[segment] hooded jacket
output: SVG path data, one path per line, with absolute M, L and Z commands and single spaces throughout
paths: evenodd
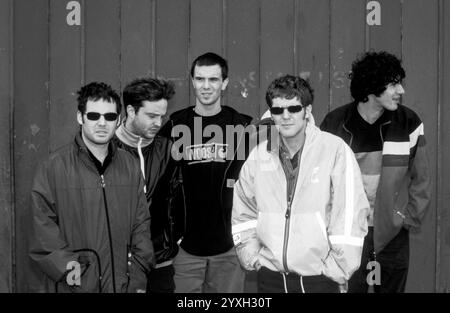
M 174 227 L 174 214 L 171 204 L 171 192 L 176 186 L 173 160 L 171 158 L 171 151 L 172 143 L 169 139 L 156 135 L 152 141 L 147 140 L 132 133 L 125 128 L 125 120 L 116 131 L 116 135 L 113 139 L 119 147 L 129 152 L 139 161 L 140 169 L 145 181 L 146 196 L 149 204 L 151 219 L 151 234 L 156 260 L 156 268 L 171 264 L 173 257 L 177 254 L 178 250 L 177 240 Z
M 402 227 L 420 227 L 423 218 L 430 201 L 431 190 L 429 169 L 423 123 L 414 111 L 400 104 L 396 111 L 384 111 L 387 116 L 387 121 L 379 126 L 383 144 L 382 154 L 381 175 L 376 195 L 374 211 L 374 244 L 375 252 L 379 252 L 398 234 Z M 357 134 L 352 134 L 346 124 L 353 114 L 358 114 L 356 109 L 357 103 L 354 102 L 338 108 L 327 114 L 320 127 L 323 131 L 327 131 L 340 137 L 352 148 L 352 138 Z
M 315 126 L 312 117 L 307 125 L 305 143 L 300 157 L 298 178 L 293 196 L 288 202 L 286 177 L 279 156 L 279 145 L 269 137 L 253 149 L 242 168 L 234 193 L 232 220 L 233 230 L 233 238 L 241 264 L 248 270 L 258 269 L 258 263 L 273 271 L 286 272 L 294 272 L 303 276 L 324 275 L 341 284 L 348 280 L 360 264 L 364 236 L 367 232 L 367 219 L 369 204 L 365 194 L 357 162 L 349 147 L 338 137 L 321 131 Z
M 144 184 L 137 164 L 131 155 L 110 142 L 111 161 L 103 175 L 100 175 L 79 132 L 74 142 L 56 151 L 38 168 L 33 182 L 31 194 L 31 203 L 33 218 L 33 229 L 31 239 L 30 257 L 46 275 L 46 291 L 69 292 L 134 292 L 146 289 L 146 275 L 153 263 L 153 250 L 150 235 L 150 219 L 147 202 L 143 190 Z M 81 281 L 78 287 L 73 274 L 78 269 L 74 264 L 80 265 Z

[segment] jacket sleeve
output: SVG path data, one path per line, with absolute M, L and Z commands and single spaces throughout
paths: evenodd
M 253 176 L 255 168 L 255 163 L 251 153 L 248 159 L 241 168 L 239 178 L 234 188 L 232 216 L 232 229 L 233 239 L 240 264 L 247 270 L 253 270 L 258 269 L 258 257 L 261 246 L 257 238 L 256 231 L 258 211 L 254 193 L 254 180 Z
M 331 176 L 332 191 L 331 202 L 331 211 L 327 214 L 329 218 L 327 230 L 331 247 L 329 255 L 325 261 L 326 275 L 335 279 L 338 283 L 343 284 L 359 268 L 360 264 L 364 238 L 367 233 L 367 222 L 369 210 L 369 204 L 364 190 L 359 167 L 353 153 L 342 140 L 337 152 L 333 170 Z
M 35 261 L 42 271 L 51 278 L 55 282 L 60 281 L 65 277 L 65 273 L 69 270 L 67 267 L 71 261 L 78 261 L 78 254 L 71 252 L 60 231 L 58 223 L 58 215 L 55 202 L 54 188 L 51 187 L 50 175 L 51 178 L 50 169 L 47 161 L 39 166 L 35 175 L 32 186 L 31 193 L 32 227 L 30 242 L 31 242 L 29 254 L 30 258 Z
M 426 143 L 424 135 L 423 124 L 421 123 L 417 129 L 410 135 L 410 141 L 413 158 L 411 160 L 410 167 L 411 181 L 409 187 L 409 199 L 405 214 L 405 218 L 404 222 L 407 226 L 420 227 L 422 221 L 430 202 L 431 193 L 431 189 L 429 167 L 428 157 L 426 149 Z
M 131 247 L 129 250 L 128 261 L 130 280 L 128 291 L 132 293 L 137 292 L 143 292 L 146 290 L 147 274 L 155 264 L 154 257 L 153 244 L 152 246 L 150 231 L 150 216 L 148 203 L 144 191 L 144 181 L 138 169 L 136 176 L 141 178 L 136 195 L 138 199 L 138 205 L 132 230 L 131 239 Z

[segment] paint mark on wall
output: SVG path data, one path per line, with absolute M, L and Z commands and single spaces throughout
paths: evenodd
M 338 89 L 342 88 L 345 86 L 346 78 L 346 72 L 340 71 L 335 71 L 333 74 L 333 86 Z
M 36 124 L 32 124 L 31 126 L 30 124 L 31 133 L 34 137 L 35 136 L 39 133 L 40 129 Z
M 310 78 L 311 74 L 311 72 L 307 71 L 303 71 L 298 75 L 303 79 L 308 80 Z

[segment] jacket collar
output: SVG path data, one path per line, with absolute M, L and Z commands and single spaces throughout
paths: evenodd
M 267 140 L 267 151 L 273 153 L 278 154 L 280 147 L 280 135 L 275 126 L 273 126 L 271 131 L 269 132 Z M 305 140 L 303 150 L 305 150 L 304 147 L 309 145 L 314 139 L 316 137 L 319 130 L 315 125 L 315 121 L 313 115 L 311 114 L 307 121 L 307 125 L 305 131 Z
M 89 151 L 87 147 L 82 138 L 81 132 L 81 128 L 80 131 L 76 134 L 74 142 L 75 147 L 76 147 L 78 152 L 83 156 L 86 156 L 82 158 L 84 159 L 87 158 L 94 165 L 93 161 L 89 155 Z M 111 155 L 111 160 L 112 160 L 116 157 L 117 151 L 117 146 L 113 140 L 109 140 L 108 150 L 108 154 Z
M 118 128 L 115 133 L 119 140 L 126 144 L 127 145 L 136 148 L 140 147 L 143 148 L 149 145 L 153 142 L 153 139 L 149 139 L 142 137 L 139 136 L 133 133 L 125 127 L 125 119 L 123 122 Z

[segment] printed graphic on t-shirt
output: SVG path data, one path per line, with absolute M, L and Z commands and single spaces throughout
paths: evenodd
M 214 143 L 205 143 L 207 144 L 202 144 L 187 146 L 185 152 L 185 159 L 189 165 L 200 163 L 217 162 L 225 162 L 227 154 L 228 144 Z

